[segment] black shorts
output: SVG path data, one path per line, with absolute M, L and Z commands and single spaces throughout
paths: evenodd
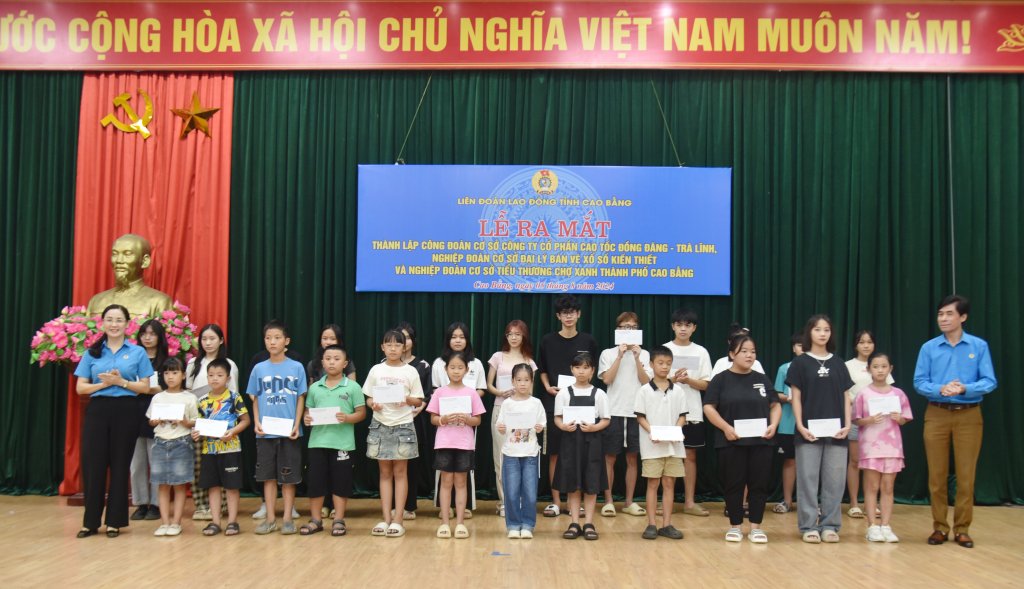
M 203 489 L 218 487 L 236 490 L 242 488 L 244 482 L 241 451 L 219 454 L 203 454 L 201 458 L 199 478 L 197 486 Z
M 443 448 L 434 450 L 433 467 L 436 471 L 447 472 L 465 473 L 474 470 L 475 455 L 474 451 L 470 450 L 452 449 Z
M 301 482 L 302 466 L 301 446 L 299 441 L 288 438 L 257 438 L 257 459 L 255 469 L 255 480 L 260 482 L 274 480 L 281 484 L 297 484 Z
M 309 497 L 324 497 L 329 491 L 334 495 L 342 497 L 351 497 L 353 490 L 354 467 L 350 452 L 327 448 L 308 448 L 307 493 Z
M 774 437 L 778 445 L 776 452 L 785 459 L 795 459 L 794 434 L 778 434 Z
M 638 420 L 634 417 L 626 417 L 612 416 L 608 427 L 602 430 L 602 448 L 605 455 L 616 455 L 623 452 L 630 453 L 639 453 L 639 429 Z
M 700 448 L 706 446 L 706 440 L 707 422 L 698 422 L 694 423 L 687 423 L 683 426 L 684 442 L 684 447 L 689 448 Z

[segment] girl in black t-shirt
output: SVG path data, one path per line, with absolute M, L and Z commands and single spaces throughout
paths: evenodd
M 704 400 L 704 412 L 708 421 L 718 429 L 715 433 L 715 444 L 719 457 L 719 469 L 731 526 L 724 539 L 730 542 L 741 542 L 743 537 L 744 489 L 748 489 L 750 531 L 749 538 L 752 543 L 768 543 L 767 535 L 761 528 L 770 482 L 774 438 L 781 416 L 781 409 L 778 398 L 768 377 L 753 370 L 756 354 L 755 342 L 750 335 L 745 333 L 734 336 L 730 343 L 729 354 L 732 364 L 730 368 L 714 377 L 709 384 Z M 738 420 L 763 420 L 764 425 L 756 434 L 738 426 Z
M 850 429 L 851 407 L 847 391 L 853 384 L 845 363 L 833 354 L 835 348 L 831 321 L 827 315 L 813 315 L 805 326 L 803 338 L 804 354 L 793 359 L 788 372 L 786 384 L 791 388 L 793 409 L 796 425 L 794 440 L 797 467 L 798 525 L 804 541 L 809 543 L 838 542 L 841 523 L 841 501 L 845 487 L 847 454 L 847 436 Z

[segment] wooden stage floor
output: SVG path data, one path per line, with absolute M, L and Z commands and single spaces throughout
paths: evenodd
M 569 518 L 539 518 L 535 540 L 505 539 L 503 520 L 494 515 L 494 502 L 483 502 L 468 524 L 473 535 L 467 540 L 440 540 L 433 537 L 438 523 L 435 510 L 422 499 L 419 519 L 407 523 L 407 536 L 397 539 L 370 537 L 369 529 L 380 519 L 376 500 L 351 500 L 348 515 L 349 536 L 334 539 L 324 532 L 310 537 L 253 534 L 256 499 L 242 499 L 241 536 L 201 537 L 202 522 L 185 521 L 183 535 L 175 538 L 152 537 L 158 521 L 133 522 L 116 540 L 100 535 L 80 540 L 74 537 L 81 524 L 82 508 L 66 506 L 61 498 L 0 496 L 0 581 L 3 587 L 276 587 L 473 588 L 505 587 L 607 589 L 622 587 L 728 587 L 733 589 L 867 587 L 1024 587 L 1024 511 L 1013 507 L 979 507 L 971 531 L 977 547 L 965 550 L 954 543 L 929 547 L 924 540 L 931 531 L 929 507 L 897 505 L 893 528 L 902 540 L 899 544 L 870 544 L 864 540 L 865 521 L 843 518 L 842 542 L 835 545 L 808 545 L 800 542 L 794 514 L 766 514 L 764 525 L 771 539 L 768 545 L 728 544 L 722 539 L 727 525 L 720 504 L 706 504 L 713 514 L 705 519 L 675 514 L 673 523 L 687 535 L 683 541 L 640 539 L 646 519 L 621 514 L 595 521 L 601 536 L 596 542 L 560 538 Z M 300 498 L 300 512 L 308 505 Z

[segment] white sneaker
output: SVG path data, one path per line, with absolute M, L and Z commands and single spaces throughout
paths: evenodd
M 168 525 L 161 525 L 155 530 L 153 535 L 159 537 L 166 536 L 167 534 Z
M 520 538 L 523 539 L 533 539 L 533 533 L 531 530 L 523 529 L 520 532 Z
M 177 524 L 172 524 L 167 527 L 165 535 L 168 536 L 179 536 L 182 532 L 182 527 Z
M 266 504 L 262 502 L 260 508 L 256 512 L 251 515 L 252 519 L 266 519 L 267 513 Z
M 499 504 L 497 508 L 497 516 L 500 517 L 504 517 L 505 515 L 505 508 L 503 504 Z
M 898 543 L 899 539 L 893 532 L 890 526 L 880 526 L 880 532 L 885 542 L 890 543 Z
M 293 506 L 292 511 L 292 519 L 299 519 L 300 515 L 298 511 Z
M 201 509 L 194 512 L 192 519 L 202 521 L 212 521 L 212 512 L 208 509 Z
M 522 538 L 520 530 L 509 530 L 507 534 L 507 538 L 510 539 L 518 539 Z
M 865 538 L 870 542 L 885 542 L 886 540 L 881 527 L 877 525 L 873 525 L 868 528 Z

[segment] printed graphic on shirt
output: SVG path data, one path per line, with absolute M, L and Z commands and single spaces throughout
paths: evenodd
M 291 375 L 286 376 L 268 375 L 258 381 L 259 391 L 258 395 L 263 397 L 263 404 L 267 406 L 288 405 L 295 403 L 294 397 L 298 397 L 301 385 L 299 378 Z
M 240 395 L 231 392 L 227 392 L 215 398 L 211 398 L 209 394 L 201 398 L 197 404 L 200 417 L 207 419 L 229 422 L 227 428 L 231 429 L 237 425 L 239 416 L 248 412 Z M 241 450 L 240 438 L 236 436 L 227 441 L 206 437 L 201 437 L 202 453 L 207 454 L 216 454 L 237 452 Z

